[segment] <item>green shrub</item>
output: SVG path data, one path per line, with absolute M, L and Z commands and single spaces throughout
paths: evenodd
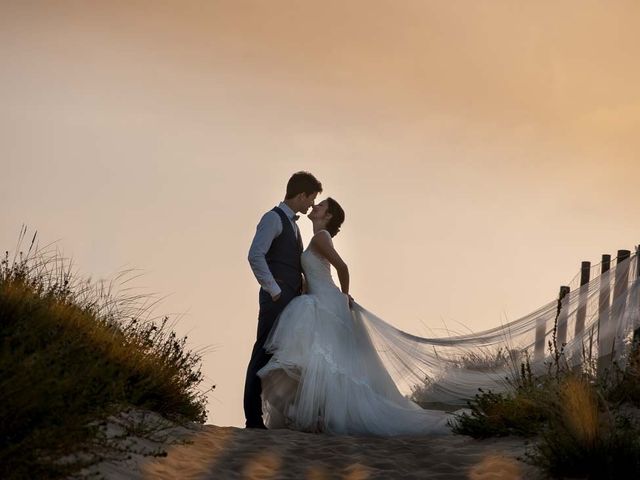
M 178 339 L 165 317 L 158 321 L 149 317 L 149 306 L 144 304 L 145 297 L 112 294 L 113 283 L 97 285 L 75 278 L 66 262 L 58 254 L 34 249 L 35 235 L 27 254 L 20 253 L 11 262 L 7 251 L 0 268 L 0 478 L 61 478 L 85 464 L 81 462 L 62 466 L 55 459 L 74 451 L 88 450 L 97 428 L 88 424 L 130 406 L 153 410 L 168 418 L 204 422 L 206 418 L 206 393 L 197 388 L 202 381 L 200 354 L 186 350 L 186 337 Z
M 470 413 L 463 413 L 457 416 L 453 426 L 453 432 L 461 434 L 469 435 L 475 438 L 484 438 L 497 436 L 518 435 L 527 437 L 536 435 L 542 428 L 546 419 L 546 410 L 544 406 L 529 396 L 521 393 L 494 393 L 490 391 L 486 392 L 480 390 L 473 400 L 469 402 Z
M 620 368 L 615 364 L 609 372 L 608 378 L 603 383 L 603 389 L 608 400 L 617 404 L 622 404 L 627 403 L 640 408 L 640 349 L 637 345 L 632 349 L 624 369 Z

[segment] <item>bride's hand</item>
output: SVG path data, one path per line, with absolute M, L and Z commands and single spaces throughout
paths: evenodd
M 349 294 L 345 294 L 347 297 L 350 310 L 353 307 L 355 301 L 351 295 Z

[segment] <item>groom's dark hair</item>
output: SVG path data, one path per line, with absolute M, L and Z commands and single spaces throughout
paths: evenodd
M 313 194 L 322 192 L 322 185 L 311 173 L 304 171 L 293 173 L 287 184 L 286 194 L 285 199 L 290 199 L 301 193 L 305 193 L 308 196 Z

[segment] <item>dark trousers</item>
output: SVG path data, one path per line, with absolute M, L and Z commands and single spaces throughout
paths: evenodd
M 267 364 L 272 355 L 265 351 L 264 345 L 275 323 L 277 318 L 287 305 L 298 293 L 286 286 L 281 285 L 282 292 L 280 297 L 275 303 L 267 292 L 261 289 L 259 298 L 260 304 L 258 320 L 257 337 L 247 369 L 244 393 L 244 408 L 247 426 L 257 426 L 262 425 L 262 404 L 261 395 L 262 391 L 260 378 L 256 373 Z

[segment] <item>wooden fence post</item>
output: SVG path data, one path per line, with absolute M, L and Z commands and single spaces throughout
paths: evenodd
M 561 285 L 559 293 L 557 310 L 556 319 L 557 323 L 556 336 L 556 345 L 559 351 L 566 342 L 568 314 L 568 305 L 563 309 L 563 301 L 570 291 L 570 287 Z
M 610 300 L 610 275 L 611 255 L 607 254 L 603 254 L 601 264 L 599 302 L 598 306 L 599 310 L 598 323 L 598 355 L 597 370 L 599 374 L 604 371 L 606 365 L 603 358 L 606 349 L 605 344 L 605 336 L 600 334 L 608 327 Z
M 579 303 L 576 320 L 574 337 L 576 337 L 581 334 L 584 330 L 587 306 L 587 292 L 588 288 L 583 288 L 590 280 L 590 275 L 591 263 L 587 261 L 583 261 L 581 265 L 581 275 L 580 284 Z
M 614 300 L 625 294 L 628 288 L 629 274 L 629 265 L 627 265 L 623 268 L 620 268 L 620 264 L 629 259 L 631 252 L 628 250 L 618 250 L 616 265 L 616 275 L 614 289 L 614 294 L 613 298 Z
M 636 261 L 636 278 L 640 278 L 640 245 L 637 245 L 635 249 Z M 633 344 L 635 350 L 640 342 L 640 325 L 637 325 L 634 330 L 633 337 Z M 640 299 L 636 300 L 640 302 Z
M 616 312 L 610 311 L 604 330 L 600 334 L 599 338 L 601 339 L 604 355 L 599 355 L 600 359 L 600 365 L 606 368 L 610 365 L 614 357 L 615 352 L 618 347 L 616 339 L 617 324 L 613 323 L 618 320 L 611 315 Z M 617 301 L 619 306 L 620 299 L 626 294 L 628 286 L 629 268 L 628 264 L 621 266 L 630 256 L 630 250 L 618 250 L 617 254 L 614 285 L 614 291 L 611 306 L 613 306 Z

